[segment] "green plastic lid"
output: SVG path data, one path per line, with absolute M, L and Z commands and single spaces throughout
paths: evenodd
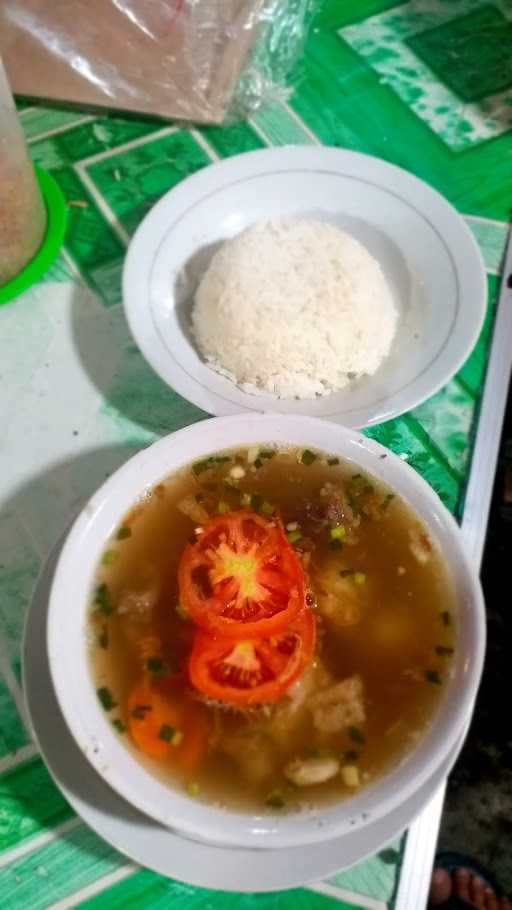
M 45 237 L 38 251 L 21 272 L 0 288 L 0 305 L 6 303 L 26 290 L 31 286 L 41 277 L 56 258 L 62 246 L 66 229 L 68 213 L 67 205 L 61 190 L 52 176 L 36 164 L 35 169 L 37 179 L 47 211 L 47 224 Z

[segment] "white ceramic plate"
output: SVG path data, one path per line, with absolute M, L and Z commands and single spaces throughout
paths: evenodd
M 374 441 L 334 423 L 301 416 L 244 414 L 194 424 L 167 437 L 130 459 L 91 498 L 76 521 L 62 549 L 51 592 L 47 635 L 51 673 L 57 697 L 70 731 L 93 767 L 122 797 L 159 822 L 197 840 L 239 847 L 291 847 L 331 839 L 384 817 L 422 786 L 447 759 L 473 703 L 482 668 L 485 644 L 484 608 L 480 585 L 462 547 L 459 528 L 430 486 L 408 465 Z M 371 475 L 379 477 L 402 496 L 423 520 L 440 547 L 449 566 L 459 607 L 457 647 L 451 670 L 445 681 L 445 696 L 427 731 L 415 748 L 386 774 L 344 801 L 327 806 L 305 807 L 299 813 L 245 813 L 190 798 L 181 788 L 171 788 L 148 771 L 116 735 L 91 683 L 87 641 L 87 619 L 92 581 L 107 540 L 135 501 L 176 469 L 218 450 L 257 443 L 316 448 L 337 455 Z
M 260 892 L 296 887 L 322 878 L 348 867 L 381 849 L 406 828 L 434 794 L 454 764 L 465 734 L 461 738 L 436 774 L 411 798 L 387 816 L 361 830 L 330 841 L 297 848 L 272 850 L 223 848 L 202 844 L 180 837 L 137 810 L 115 793 L 90 766 L 71 736 L 58 706 L 50 676 L 45 639 L 49 594 L 58 552 L 50 560 L 40 577 L 26 624 L 23 657 L 24 689 L 33 730 L 50 774 L 76 812 L 102 837 L 134 861 L 159 873 L 196 886 L 235 891 Z
M 124 305 L 131 330 L 140 350 L 161 378 L 186 398 L 213 415 L 230 415 L 244 410 L 302 414 L 328 418 L 351 428 L 382 422 L 414 407 L 442 387 L 465 361 L 476 341 L 484 318 L 486 295 L 485 273 L 480 253 L 471 233 L 456 210 L 431 187 L 400 168 L 359 153 L 323 147 L 286 147 L 246 153 L 203 169 L 166 194 L 145 218 L 130 244 L 123 276 Z M 379 260 L 393 290 L 401 323 L 390 355 L 375 376 L 359 379 L 349 389 L 314 400 L 277 399 L 267 394 L 250 395 L 205 365 L 195 349 L 189 331 L 191 302 L 199 280 L 218 244 L 260 219 L 310 216 L 337 224 L 352 233 Z

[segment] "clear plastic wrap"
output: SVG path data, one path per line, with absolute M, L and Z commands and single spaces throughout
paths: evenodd
M 282 96 L 288 72 L 299 54 L 316 0 L 141 0 L 2 0 L 0 7 L 0 49 L 14 90 L 17 94 L 122 109 L 199 122 L 221 123 L 227 115 L 243 116 L 266 100 Z
M 0 60 L 0 288 L 20 272 L 36 253 L 43 239 L 46 227 L 46 211 L 36 178 L 33 165 L 28 155 L 22 131 L 19 123 L 10 91 Z

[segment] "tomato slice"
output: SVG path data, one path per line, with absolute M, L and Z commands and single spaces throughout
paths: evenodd
M 192 685 L 202 693 L 212 698 L 237 705 L 252 705 L 270 703 L 278 700 L 301 674 L 312 658 L 315 646 L 316 624 L 312 611 L 305 607 L 287 628 L 270 638 L 235 640 L 224 637 L 212 636 L 201 630 L 197 632 L 189 663 L 189 674 Z
M 202 529 L 196 540 L 187 546 L 182 556 L 178 571 L 180 595 L 185 607 L 196 624 L 210 632 L 236 638 L 269 637 L 286 627 L 304 605 L 304 572 L 298 556 L 286 538 L 282 524 L 276 519 L 271 520 L 251 511 L 243 510 L 212 518 Z

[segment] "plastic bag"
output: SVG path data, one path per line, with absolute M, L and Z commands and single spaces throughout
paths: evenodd
M 315 0 L 129 0 L 30 0 L 2 0 L 0 7 L 0 49 L 13 89 L 17 94 L 143 112 L 168 118 L 220 123 L 229 111 L 241 117 L 264 101 L 282 94 L 288 72 L 301 49 Z

